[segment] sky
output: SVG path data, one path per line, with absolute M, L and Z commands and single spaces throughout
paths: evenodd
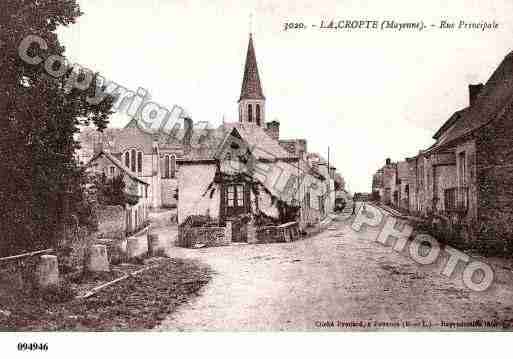
M 68 58 L 134 91 L 141 87 L 150 91 L 153 100 L 170 109 L 175 105 L 185 108 L 195 121 L 208 121 L 214 125 L 237 121 L 237 102 L 241 86 L 249 32 L 252 31 L 261 80 L 266 100 L 266 120 L 279 120 L 281 138 L 306 138 L 309 152 L 317 152 L 326 157 L 330 147 L 330 160 L 346 180 L 348 189 L 353 192 L 370 192 L 372 175 L 389 157 L 397 162 L 433 144 L 432 136 L 451 114 L 468 105 L 468 83 L 486 82 L 505 55 L 513 49 L 513 1 L 441 0 L 419 1 L 346 0 L 300 1 L 268 1 L 96 0 L 80 0 L 80 5 L 84 15 L 73 25 L 58 30 Z M 333 20 L 390 20 L 439 24 L 441 20 L 474 22 L 495 20 L 500 26 L 493 31 L 428 29 L 424 31 L 328 31 L 310 26 Z M 122 127 L 130 120 L 124 114 L 114 114 L 111 119 L 111 127 Z M 307 26 L 305 30 L 284 31 L 284 23 L 301 22 Z

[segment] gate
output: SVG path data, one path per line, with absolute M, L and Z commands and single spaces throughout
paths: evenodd
M 239 219 L 237 219 L 232 221 L 232 242 L 247 242 L 247 224 L 243 221 Z

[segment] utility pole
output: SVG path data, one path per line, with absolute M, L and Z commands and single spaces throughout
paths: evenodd
M 329 206 L 331 202 L 330 199 L 331 194 L 330 189 L 331 176 L 330 161 L 330 148 L 328 145 L 328 160 L 327 158 L 328 164 L 328 177 L 327 194 L 327 198 L 326 198 L 328 206 L 328 212 L 330 211 Z

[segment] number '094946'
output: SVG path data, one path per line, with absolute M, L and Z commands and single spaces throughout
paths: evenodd
M 18 343 L 17 347 L 18 351 L 48 351 L 48 343 Z

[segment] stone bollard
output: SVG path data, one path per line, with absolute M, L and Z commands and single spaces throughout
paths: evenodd
M 248 244 L 253 244 L 258 243 L 256 226 L 255 225 L 253 221 L 250 221 L 247 225 L 247 240 Z
M 39 288 L 46 288 L 50 286 L 59 284 L 59 276 L 58 261 L 57 256 L 53 255 L 42 255 L 36 268 L 36 282 Z
M 123 240 L 118 241 L 116 245 L 117 246 L 117 250 L 121 253 L 125 255 L 127 254 L 127 239 L 123 239 Z
M 104 245 L 98 244 L 90 247 L 88 253 L 87 263 L 86 267 L 87 271 L 92 272 L 106 272 L 110 271 L 108 258 L 107 253 L 107 247 Z
M 150 256 L 156 256 L 160 255 L 165 252 L 165 244 L 163 240 L 161 240 L 158 234 L 148 234 L 148 252 Z
M 226 221 L 225 230 L 225 242 L 228 244 L 232 242 L 232 221 Z
M 127 240 L 127 255 L 128 259 L 139 257 L 140 257 L 146 254 L 148 249 L 147 246 L 147 240 L 146 243 L 145 243 L 138 238 L 136 237 L 129 237 Z

